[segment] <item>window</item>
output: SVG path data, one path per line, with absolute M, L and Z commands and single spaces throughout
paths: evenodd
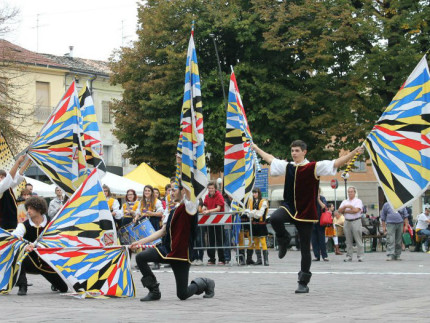
M 103 154 L 105 164 L 107 165 L 111 165 L 112 163 L 112 157 L 113 159 L 112 152 L 112 146 L 110 145 L 103 145 L 103 150 L 104 156 Z
M 109 101 L 102 101 L 102 122 L 105 123 L 111 123 L 110 103 Z
M 36 102 L 34 111 L 34 115 L 37 121 L 41 122 L 45 122 L 48 118 L 51 113 L 50 96 L 50 83 L 46 82 L 36 82 Z

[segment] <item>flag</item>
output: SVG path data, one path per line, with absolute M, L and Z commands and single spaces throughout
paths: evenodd
M 251 148 L 252 139 L 242 102 L 235 77 L 234 72 L 232 72 L 230 81 L 227 114 L 226 133 L 224 159 L 224 191 L 235 200 L 243 207 L 244 207 L 252 191 L 255 181 L 255 169 L 256 159 Z
M 115 247 L 93 247 L 71 248 L 37 248 L 36 251 L 39 256 L 55 270 L 66 283 L 71 290 L 87 295 L 94 295 L 118 297 L 135 297 L 135 288 L 131 273 L 129 254 L 126 247 L 117 246 Z
M 12 235 L 8 232 L 0 228 L 0 293 L 2 294 L 10 292 L 14 286 L 19 276 L 20 268 L 19 260 L 21 260 L 25 252 L 26 243 Z
M 79 92 L 79 100 L 83 123 L 82 127 L 83 129 L 83 136 L 82 141 L 85 151 L 85 156 L 87 165 L 98 169 L 104 173 L 106 172 L 106 166 L 102 157 L 103 155 L 103 146 L 95 112 L 94 104 L 88 84 Z
M 82 118 L 79 106 L 79 102 L 75 82 L 72 82 L 65 94 L 39 133 L 30 147 L 28 153 L 30 157 L 43 172 L 57 185 L 63 189 L 68 196 L 72 195 L 73 193 L 85 179 L 87 175 L 85 157 L 81 141 L 82 127 Z
M 187 55 L 185 78 L 184 95 L 181 116 L 181 142 L 182 162 L 181 166 L 182 174 L 182 184 L 191 194 L 191 199 L 194 201 L 202 196 L 206 191 L 208 182 L 204 148 L 205 144 L 204 138 L 201 93 L 200 80 L 198 68 L 196 52 L 193 38 L 194 32 L 194 24 L 189 43 Z
M 109 246 L 117 243 L 117 235 L 113 218 L 108 205 L 99 180 L 96 169 L 94 169 L 82 185 L 71 197 L 54 218 L 49 223 L 42 234 L 38 242 L 43 246 L 53 248 L 68 247 Z
M 425 55 L 393 99 L 369 134 L 365 141 L 365 146 L 371 158 L 373 168 L 375 173 L 388 201 L 395 210 L 399 209 L 410 203 L 426 191 L 430 180 L 430 141 L 429 136 L 430 122 L 430 75 Z

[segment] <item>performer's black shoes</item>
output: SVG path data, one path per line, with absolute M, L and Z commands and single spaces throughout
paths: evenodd
M 278 255 L 279 259 L 281 259 L 286 255 L 289 245 L 291 238 L 289 234 L 285 235 L 287 236 L 277 237 L 278 251 Z
M 309 291 L 308 284 L 312 275 L 312 273 L 307 273 L 300 271 L 298 274 L 298 287 L 295 291 L 295 293 L 309 293 Z
M 143 298 L 140 299 L 140 301 L 152 301 L 159 300 L 161 297 L 161 293 L 159 289 L 159 284 L 154 276 L 148 276 L 146 277 L 142 277 L 141 281 L 143 286 L 147 288 L 148 288 L 149 292 L 148 295 Z
M 197 285 L 197 290 L 195 294 L 198 295 L 203 294 L 201 293 L 205 292 L 204 298 L 212 298 L 215 294 L 214 290 L 215 286 L 215 282 L 211 279 L 207 278 L 197 278 L 190 282 L 196 285 Z
M 19 289 L 17 295 L 23 296 L 27 295 L 27 284 L 21 284 L 23 285 L 19 285 Z
M 263 250 L 264 266 L 269 266 L 268 254 L 268 250 Z
M 256 260 L 255 265 L 262 265 L 263 263 L 262 261 L 261 250 L 257 249 L 259 250 L 255 250 L 255 252 L 257 256 L 257 262 Z
M 255 263 L 252 259 L 253 254 L 254 250 L 252 249 L 247 249 L 247 252 L 246 265 L 254 265 Z

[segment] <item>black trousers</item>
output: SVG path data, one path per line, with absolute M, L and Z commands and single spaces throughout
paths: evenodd
M 39 274 L 43 276 L 47 280 L 57 289 L 61 292 L 64 293 L 68 291 L 68 287 L 66 283 L 62 280 L 60 276 L 50 268 L 48 270 L 46 263 L 44 267 L 40 268 L 40 260 L 35 252 L 33 251 L 25 258 L 21 266 L 20 274 L 16 284 L 18 286 L 27 285 L 27 281 L 26 274 L 27 272 L 33 274 Z
M 288 212 L 284 208 L 280 207 L 270 216 L 270 222 L 273 228 L 276 233 L 277 237 L 284 237 L 290 235 L 285 228 L 286 221 L 295 225 L 298 231 L 300 241 L 301 261 L 301 271 L 308 273 L 310 272 L 311 262 L 311 253 L 310 249 L 312 232 L 313 226 L 313 222 L 305 222 L 296 220 L 290 216 Z
M 136 257 L 136 262 L 143 276 L 144 277 L 151 276 L 156 278 L 147 262 L 163 263 L 167 263 L 171 265 L 175 277 L 176 285 L 177 297 L 183 301 L 196 293 L 198 289 L 196 284 L 192 284 L 188 285 L 189 273 L 190 266 L 189 262 L 185 261 L 173 260 L 167 259 L 163 259 L 155 248 L 148 248 L 139 253 Z
M 212 249 L 208 249 L 207 252 L 209 259 L 209 261 L 214 262 L 215 262 L 215 250 L 217 250 L 218 258 L 219 262 L 225 262 L 225 258 L 224 249 L 222 248 L 224 240 L 223 237 L 223 226 L 216 226 L 212 227 L 208 227 L 209 247 L 216 247 L 220 246 L 220 248 Z

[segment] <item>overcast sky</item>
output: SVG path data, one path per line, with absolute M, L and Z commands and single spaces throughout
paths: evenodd
M 14 30 L 4 37 L 11 42 L 32 51 L 57 55 L 62 55 L 69 52 L 69 46 L 74 46 L 74 56 L 84 58 L 103 60 L 107 60 L 113 50 L 122 46 L 129 45 L 131 41 L 136 40 L 137 12 L 137 0 L 122 0 L 118 1 L 108 0 L 75 0 L 71 1 L 59 0 L 2 0 L 0 6 L 3 7 L 5 3 L 20 10 L 15 23 L 10 27 Z

